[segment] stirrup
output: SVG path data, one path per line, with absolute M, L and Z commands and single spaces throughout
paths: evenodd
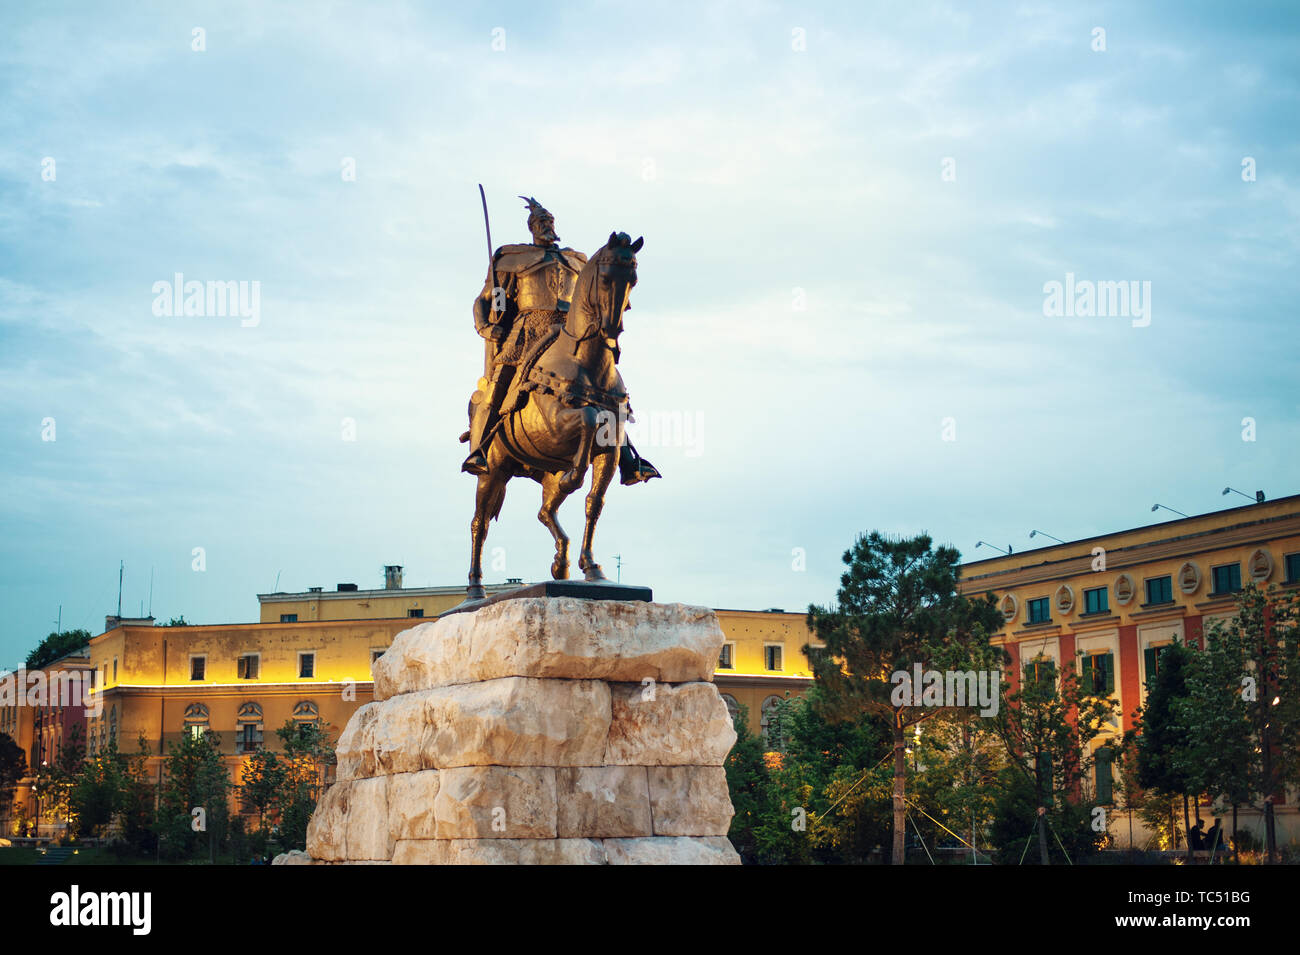
M 479 476 L 487 473 L 488 465 L 485 455 L 479 451 L 475 451 L 463 462 L 461 470 L 464 472 Z

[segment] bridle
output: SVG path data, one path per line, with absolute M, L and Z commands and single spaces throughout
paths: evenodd
M 621 314 L 617 306 L 624 301 L 635 269 L 635 258 L 625 269 L 617 263 L 599 262 L 595 264 L 595 276 L 588 279 L 582 303 L 594 316 L 580 335 L 575 335 L 564 326 L 564 333 L 574 340 L 573 352 L 575 356 L 582 343 L 596 337 L 600 337 L 602 346 L 612 351 L 616 364 L 620 353 L 617 341 L 618 336 L 621 332 Z M 599 284 L 599 276 L 603 270 L 616 271 L 627 271 L 628 277 L 611 281 L 608 306 L 609 322 L 615 322 L 620 326 L 613 336 L 605 325 L 606 320 L 602 314 L 599 302 L 593 301 L 594 294 L 591 286 Z M 604 251 L 608 250 L 617 256 L 617 251 L 607 247 Z

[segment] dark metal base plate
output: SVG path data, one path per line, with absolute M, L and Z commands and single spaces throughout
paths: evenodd
M 491 595 L 484 599 L 466 601 L 438 615 L 440 617 L 463 612 L 472 612 L 494 603 L 527 597 L 572 597 L 593 600 L 652 602 L 652 590 L 648 587 L 601 581 L 550 580 L 524 586 L 519 588 Z

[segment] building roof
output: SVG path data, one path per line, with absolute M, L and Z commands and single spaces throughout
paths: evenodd
M 1251 504 L 1104 534 L 1069 542 L 963 563 L 961 567 L 963 584 L 1034 568 L 1042 568 L 1090 557 L 1093 547 L 1116 538 L 1127 538 L 1120 546 L 1106 548 L 1108 564 L 1113 562 L 1113 556 L 1140 551 L 1144 548 L 1181 542 L 1194 545 L 1197 539 L 1234 530 L 1256 527 L 1267 534 L 1266 525 L 1300 517 L 1300 494 L 1271 501 Z

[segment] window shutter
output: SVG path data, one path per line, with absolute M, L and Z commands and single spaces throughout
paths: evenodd
M 1095 771 L 1096 775 L 1096 798 L 1098 803 L 1103 804 L 1113 803 L 1112 768 L 1112 754 L 1109 746 L 1103 746 L 1096 751 Z
M 1157 674 L 1157 652 L 1155 647 L 1149 647 L 1144 650 L 1144 661 L 1146 672 L 1146 678 L 1148 685 L 1153 684 Z
M 1093 694 L 1095 690 L 1094 663 L 1095 657 L 1091 654 L 1083 656 L 1081 667 L 1081 680 L 1085 694 Z
M 1110 653 L 1106 653 L 1101 658 L 1104 669 L 1104 687 L 1107 695 L 1114 695 L 1115 689 L 1114 655 Z

